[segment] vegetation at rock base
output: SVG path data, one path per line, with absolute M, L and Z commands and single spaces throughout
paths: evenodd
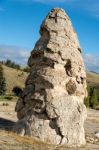
M 23 71 L 29 73 L 30 72 L 30 68 L 28 66 L 24 68 Z
M 97 86 L 92 86 L 88 85 L 87 91 L 88 89 L 88 95 L 86 99 L 85 97 L 85 105 L 88 107 L 90 107 L 94 109 L 99 109 L 99 87 Z
M 90 100 L 90 104 L 92 108 L 96 108 L 95 107 L 98 103 L 98 99 L 96 91 L 96 89 L 93 89 L 92 95 Z
M 10 95 L 0 95 L 0 102 L 13 102 L 11 101 L 16 102 L 18 99 L 18 97 L 13 95 L 14 96 Z
M 12 91 L 16 96 L 20 96 L 22 92 L 22 89 L 20 87 L 16 86 L 15 86 Z
M 7 88 L 6 93 L 8 95 L 13 95 L 14 93 L 13 92 L 13 88 L 16 87 L 16 86 L 21 88 L 22 89 L 23 89 L 25 85 L 25 81 L 28 75 L 28 73 L 21 70 L 16 69 L 9 67 L 8 67 L 4 65 L 2 65 L 4 71 L 4 75 L 6 80 L 6 90 Z
M 0 63 L 0 95 L 4 95 L 6 91 L 6 82 L 3 71 L 2 65 Z

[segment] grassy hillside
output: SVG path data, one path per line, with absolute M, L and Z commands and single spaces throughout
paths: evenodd
M 88 84 L 95 86 L 99 86 L 99 74 L 92 72 L 87 72 L 87 80 Z
M 4 73 L 5 79 L 6 77 L 7 88 L 7 92 L 5 93 L 12 94 L 12 91 L 13 87 L 18 86 L 22 88 L 24 88 L 24 84 L 27 76 L 28 74 L 25 72 L 15 69 L 8 67 L 3 65 Z
M 13 87 L 18 86 L 22 88 L 24 88 L 24 84 L 27 77 L 28 73 L 26 73 L 26 72 L 11 68 L 3 65 L 4 73 L 5 79 L 6 77 L 7 88 L 7 92 L 8 94 L 12 94 L 12 91 Z M 99 86 L 99 74 L 92 72 L 87 72 L 87 81 L 89 85 L 98 86 Z

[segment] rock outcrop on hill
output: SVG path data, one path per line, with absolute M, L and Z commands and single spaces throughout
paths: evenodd
M 21 96 L 16 105 L 16 109 L 17 115 L 19 120 L 14 127 L 14 131 L 22 135 L 27 135 L 39 138 L 43 141 L 54 144 L 64 144 L 68 146 L 81 146 L 85 144 L 85 137 L 83 125 L 86 118 L 86 109 L 84 105 L 84 98 L 87 94 L 86 89 L 86 76 L 85 69 L 81 53 L 82 53 L 76 34 L 72 26 L 72 23 L 63 9 L 56 8 L 51 10 L 51 11 L 43 22 L 41 26 L 40 31 L 41 37 L 37 42 L 33 50 L 29 59 L 28 63 L 31 68 L 31 71 L 27 79 L 25 84 L 25 88 Z

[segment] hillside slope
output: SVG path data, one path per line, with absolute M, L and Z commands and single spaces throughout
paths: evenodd
M 87 81 L 89 85 L 98 86 L 99 86 L 99 74 L 97 73 L 91 72 L 87 72 Z
M 24 88 L 24 84 L 26 79 L 28 75 L 28 73 L 26 73 L 26 72 L 11 68 L 4 65 L 3 64 L 4 73 L 5 79 L 6 77 L 7 88 L 7 92 L 8 94 L 12 94 L 12 91 L 13 87 L 18 86 L 22 88 Z M 87 72 L 87 80 L 88 84 L 96 86 L 99 86 L 99 74 L 92 72 Z
M 21 88 L 24 88 L 24 84 L 27 76 L 28 74 L 28 73 L 15 69 L 8 67 L 3 65 L 5 79 L 6 79 L 7 88 L 7 92 L 5 93 L 12 94 L 13 87 L 17 86 Z

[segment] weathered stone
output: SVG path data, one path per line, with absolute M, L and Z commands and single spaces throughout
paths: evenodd
M 18 115 L 19 120 L 13 130 L 21 134 L 37 137 L 46 142 L 54 144 L 64 144 L 68 146 L 80 146 L 85 145 L 85 137 L 83 125 L 86 118 L 86 109 L 83 102 L 86 95 L 87 94 L 86 89 L 86 75 L 82 57 L 81 53 L 82 53 L 76 34 L 73 28 L 70 20 L 63 9 L 56 8 L 51 11 L 43 22 L 41 26 L 40 31 L 41 37 L 37 42 L 33 50 L 29 59 L 28 63 L 31 68 L 31 72 L 26 81 L 26 86 L 22 94 L 21 99 L 17 102 L 16 106 L 16 110 Z
M 99 132 L 96 132 L 95 135 L 95 137 L 99 139 Z
M 70 95 L 75 93 L 75 92 L 77 88 L 75 81 L 74 81 L 70 79 L 68 83 L 66 84 L 66 88 L 69 95 L 70 93 Z

